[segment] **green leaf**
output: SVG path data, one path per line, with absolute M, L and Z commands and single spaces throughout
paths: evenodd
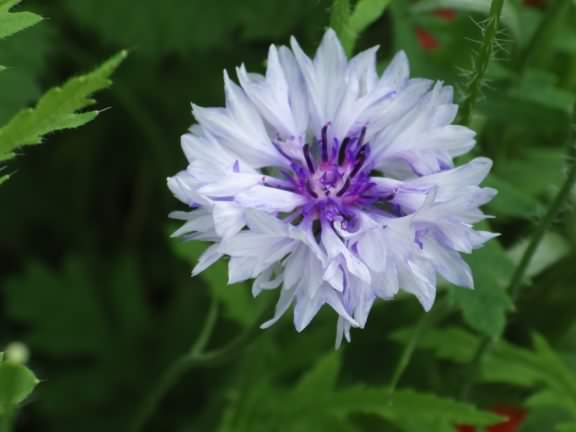
M 358 38 L 368 27 L 382 16 L 390 4 L 392 0 L 359 0 L 349 20 L 348 25 L 353 38 L 352 43 L 352 47 L 354 47 Z
M 26 324 L 28 329 L 26 342 L 36 350 L 55 355 L 67 353 L 86 354 L 94 354 L 99 352 L 105 347 L 109 337 L 106 331 L 108 317 L 102 311 L 92 283 L 92 278 L 84 264 L 76 259 L 68 259 L 62 272 L 55 272 L 40 264 L 33 263 L 28 266 L 24 274 L 10 279 L 5 283 L 6 313 L 13 320 Z
M 556 431 L 557 432 L 576 432 L 576 422 L 571 422 L 573 423 L 564 423 L 557 425 L 555 429 Z
M 564 178 L 564 169 L 566 162 L 566 154 L 564 148 L 526 148 L 523 146 L 519 149 L 520 157 L 505 162 L 506 168 L 499 172 L 499 176 L 524 194 L 536 197 L 543 195 L 547 195 L 561 184 Z M 523 104 L 519 100 L 517 104 Z M 539 175 L 533 175 L 536 171 Z
M 330 25 L 337 33 L 347 53 L 351 56 L 358 39 L 368 26 L 375 22 L 385 11 L 392 0 L 359 0 L 356 4 L 352 12 L 351 7 L 350 0 L 334 0 L 331 11 Z
M 488 208 L 497 216 L 506 216 L 526 219 L 530 219 L 544 214 L 545 208 L 537 199 L 495 174 L 491 174 L 485 182 L 485 186 L 494 188 L 499 191 L 494 200 L 489 203 Z
M 417 2 L 412 6 L 412 10 L 417 13 L 428 13 L 440 9 L 455 9 L 461 11 L 480 13 L 488 16 L 491 1 L 487 0 L 422 0 Z M 521 37 L 521 27 L 518 13 L 518 9 L 514 2 L 505 2 L 502 12 L 502 21 L 510 30 L 512 34 L 517 39 Z
M 33 391 L 39 381 L 32 371 L 25 366 L 21 364 L 14 363 L 3 359 L 0 363 L 0 415 L 11 415 L 15 409 L 17 405 L 24 401 Z
M 10 9 L 22 1 L 20 0 L 0 0 L 0 39 L 4 38 L 36 24 L 42 20 L 42 17 L 30 12 L 11 12 Z
M 506 291 L 507 286 L 514 270 L 514 264 L 497 241 L 493 240 L 481 249 L 474 251 L 467 260 L 471 267 L 475 278 L 475 290 L 469 290 L 458 288 L 451 289 L 451 296 L 457 306 L 461 308 L 464 318 L 468 325 L 483 334 L 491 336 L 500 335 L 505 325 L 507 311 L 511 309 L 513 305 L 509 295 Z
M 252 324 L 255 316 L 257 315 L 257 305 L 255 301 L 251 296 L 248 287 L 244 284 L 240 284 L 228 285 L 228 272 L 226 264 L 222 259 L 201 273 L 199 277 L 207 283 L 214 296 L 224 305 L 225 311 L 225 315 L 230 319 L 244 326 L 248 326 Z M 197 241 L 184 241 L 181 239 L 173 239 L 171 243 L 174 253 L 192 266 L 195 265 L 199 258 L 205 250 L 206 246 L 203 242 Z
M 547 108 L 555 110 L 567 116 L 571 114 L 575 98 L 574 94 L 568 90 L 560 88 L 557 83 L 558 79 L 554 73 L 540 69 L 536 69 L 528 68 L 524 74 L 518 82 L 518 84 L 510 89 L 509 95 L 522 101 L 535 103 Z
M 463 329 L 458 327 L 445 327 L 441 329 L 428 329 L 425 337 L 420 340 L 418 344 L 418 349 L 428 349 L 433 351 L 436 357 L 443 359 L 465 364 L 469 362 L 472 358 L 479 345 L 479 341 L 478 337 Z M 413 328 L 399 329 L 390 335 L 391 339 L 401 343 L 406 343 L 411 339 L 412 335 L 415 330 Z
M 54 131 L 78 127 L 92 120 L 98 115 L 98 111 L 77 112 L 95 103 L 90 97 L 95 92 L 108 87 L 111 83 L 109 77 L 125 58 L 127 53 L 122 51 L 91 73 L 70 80 L 61 87 L 54 88 L 46 93 L 40 100 L 36 107 L 22 111 L 11 119 L 8 124 L 0 129 L 0 157 L 10 154 L 20 147 L 26 145 L 37 144 L 41 142 L 43 136 Z
M 469 404 L 442 397 L 432 394 L 422 393 L 412 390 L 399 390 L 391 394 L 388 390 L 359 387 L 354 387 L 336 392 L 329 398 L 330 410 L 338 415 L 345 415 L 351 413 L 364 413 L 378 415 L 394 423 L 401 425 L 408 416 L 413 421 L 428 423 L 440 418 L 453 424 L 467 424 L 479 426 L 486 426 L 494 424 L 502 420 L 500 416 L 480 410 Z
M 330 18 L 330 27 L 338 34 L 339 38 L 347 53 L 350 54 L 353 44 L 353 35 L 349 26 L 349 24 L 351 13 L 351 7 L 350 0 L 334 0 L 332 4 Z
M 340 352 L 334 352 L 322 358 L 315 367 L 305 374 L 296 387 L 296 393 L 301 394 L 305 397 L 308 395 L 313 395 L 319 392 L 328 392 L 334 390 L 336 385 L 341 365 Z

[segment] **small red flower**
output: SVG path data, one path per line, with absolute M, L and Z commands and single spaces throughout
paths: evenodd
M 438 9 L 433 12 L 433 15 L 447 22 L 451 22 L 452 21 L 456 18 L 457 14 L 456 13 L 453 9 L 449 9 L 445 8 L 446 9 Z
M 439 47 L 439 44 L 436 38 L 430 33 L 421 27 L 416 27 L 416 35 L 419 42 L 422 48 L 426 50 L 433 50 Z
M 520 427 L 526 416 L 526 412 L 518 407 L 506 406 L 498 406 L 491 409 L 492 412 L 507 417 L 507 421 L 493 426 L 487 429 L 487 432 L 518 432 Z M 476 428 L 463 425 L 465 426 L 459 426 L 457 430 L 459 432 L 477 432 Z

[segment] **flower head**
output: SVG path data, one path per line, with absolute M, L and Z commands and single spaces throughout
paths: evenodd
M 268 327 L 294 305 L 294 325 L 299 332 L 306 327 L 322 306 L 327 304 L 338 314 L 337 343 L 350 338 L 350 327 L 364 327 L 375 299 L 391 299 L 401 290 L 414 294 L 427 311 L 433 306 L 438 274 L 453 284 L 472 288 L 472 272 L 459 253 L 469 253 L 495 235 L 473 229 L 473 225 L 486 217 L 478 208 L 490 200 L 496 191 L 478 186 L 491 169 L 491 161 L 481 157 L 455 168 L 453 158 L 466 153 L 476 144 L 473 130 L 452 124 L 457 112 L 450 87 L 424 79 L 410 79 L 406 54 L 399 52 L 380 77 L 376 70 L 376 48 L 369 49 L 348 60 L 334 32 L 328 29 L 314 58 L 307 57 L 293 37 L 290 47 L 270 47 L 265 76 L 249 73 L 244 66 L 237 68 L 238 86 L 224 73 L 226 108 L 192 107 L 197 123 L 182 138 L 182 146 L 189 162 L 187 169 L 168 179 L 168 185 L 176 197 L 192 209 L 188 212 L 174 212 L 173 217 L 186 221 L 175 234 L 211 243 L 192 273 L 198 274 L 223 256 L 229 257 L 229 283 L 254 279 L 253 294 L 272 289 L 280 290 L 275 316 L 262 327 Z

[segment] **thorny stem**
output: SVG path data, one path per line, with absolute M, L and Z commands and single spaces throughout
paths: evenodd
M 157 410 L 163 398 L 185 373 L 196 367 L 214 367 L 226 362 L 250 342 L 258 331 L 262 317 L 269 313 L 270 307 L 264 307 L 261 315 L 257 317 L 253 324 L 242 332 L 238 337 L 221 348 L 210 351 L 204 351 L 213 331 L 218 315 L 218 303 L 214 299 L 199 336 L 189 351 L 174 361 L 164 372 L 160 377 L 157 383 L 147 395 L 138 409 L 128 430 L 132 432 L 142 431 L 144 427 Z
M 418 323 L 408 342 L 404 347 L 403 351 L 394 371 L 389 387 L 390 392 L 394 392 L 410 362 L 412 357 L 419 342 L 429 328 L 445 318 L 450 311 L 445 300 L 444 302 L 438 303 L 434 309 L 431 312 L 423 314 Z
M 566 177 L 560 189 L 549 207 L 547 212 L 533 233 L 530 242 L 514 272 L 509 283 L 507 292 L 509 292 L 514 302 L 516 302 L 522 289 L 526 271 L 543 237 L 554 221 L 568 198 L 570 193 L 576 182 L 576 139 L 574 129 L 576 126 L 576 103 L 573 108 L 573 121 L 568 138 L 567 173 Z M 483 360 L 486 355 L 490 353 L 492 349 L 499 339 L 487 336 L 482 341 L 476 352 L 469 369 L 468 379 L 465 383 L 462 389 L 462 398 L 468 398 L 469 397 Z
M 494 49 L 496 36 L 499 28 L 500 18 L 503 10 L 504 0 L 492 0 L 486 26 L 484 30 L 482 45 L 473 63 L 473 75 L 465 91 L 465 98 L 462 105 L 462 109 L 460 119 L 460 123 L 466 125 L 470 125 L 471 116 L 474 106 L 480 94 L 485 73 L 492 58 Z

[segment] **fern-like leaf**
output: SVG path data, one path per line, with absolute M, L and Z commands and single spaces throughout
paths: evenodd
M 55 131 L 79 127 L 94 119 L 100 112 L 96 110 L 88 111 L 80 111 L 94 104 L 92 94 L 111 85 L 110 76 L 128 54 L 122 51 L 110 59 L 97 69 L 91 73 L 71 79 L 62 86 L 51 89 L 41 98 L 36 107 L 24 110 L 13 117 L 4 127 L 0 128 L 0 161 L 10 159 L 18 148 L 22 146 L 40 143 L 45 135 Z
M 22 0 L 0 0 L 0 39 L 4 38 L 36 24 L 42 20 L 40 16 L 30 12 L 12 12 L 11 8 L 18 4 Z

